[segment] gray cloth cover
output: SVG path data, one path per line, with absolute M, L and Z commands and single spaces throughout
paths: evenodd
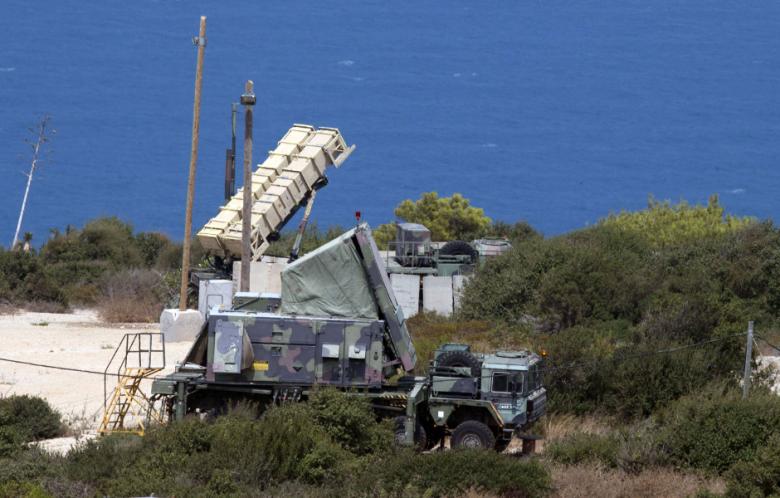
M 377 307 L 363 267 L 352 239 L 354 233 L 353 229 L 290 264 L 281 273 L 282 294 L 280 313 L 313 316 L 333 316 L 378 319 Z

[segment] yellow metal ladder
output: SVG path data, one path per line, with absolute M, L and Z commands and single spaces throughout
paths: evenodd
M 142 388 L 143 381 L 149 379 L 165 367 L 165 349 L 164 340 L 161 333 L 134 333 L 125 335 L 115 351 L 104 372 L 104 408 L 103 417 L 98 432 L 102 435 L 119 432 L 143 435 L 150 424 L 163 422 L 162 414 L 155 406 L 154 400 L 146 395 Z M 116 385 L 109 394 L 108 386 L 109 376 L 117 379 Z M 127 423 L 134 424 L 130 428 Z

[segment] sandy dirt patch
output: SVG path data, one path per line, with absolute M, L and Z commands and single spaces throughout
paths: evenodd
M 134 332 L 159 332 L 158 324 L 111 324 L 101 323 L 95 312 L 90 310 L 80 310 L 70 314 L 59 314 L 22 312 L 10 315 L 0 315 L 0 357 L 43 364 L 98 371 L 103 371 L 124 334 Z M 0 396 L 19 394 L 37 395 L 44 398 L 63 414 L 67 422 L 81 430 L 88 431 L 97 427 L 103 410 L 103 376 L 99 375 L 63 371 L 0 361 Z M 166 372 L 172 371 L 176 363 L 182 360 L 190 346 L 190 342 L 166 343 Z M 109 389 L 116 383 L 109 379 Z

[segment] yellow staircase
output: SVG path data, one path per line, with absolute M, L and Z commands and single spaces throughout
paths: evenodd
M 163 414 L 155 405 L 155 400 L 147 396 L 143 390 L 143 382 L 163 370 L 165 366 L 165 348 L 163 336 L 159 333 L 134 333 L 125 335 L 115 351 L 104 372 L 104 413 L 98 432 L 102 435 L 119 432 L 143 435 L 150 424 L 163 423 Z M 108 377 L 117 378 L 116 386 L 108 393 Z

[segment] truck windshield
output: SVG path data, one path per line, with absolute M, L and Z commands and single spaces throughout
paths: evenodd
M 525 372 L 505 372 L 497 373 L 499 372 L 493 374 L 492 383 L 492 391 L 500 393 L 510 393 L 515 392 L 520 393 L 524 392 L 525 384 Z

